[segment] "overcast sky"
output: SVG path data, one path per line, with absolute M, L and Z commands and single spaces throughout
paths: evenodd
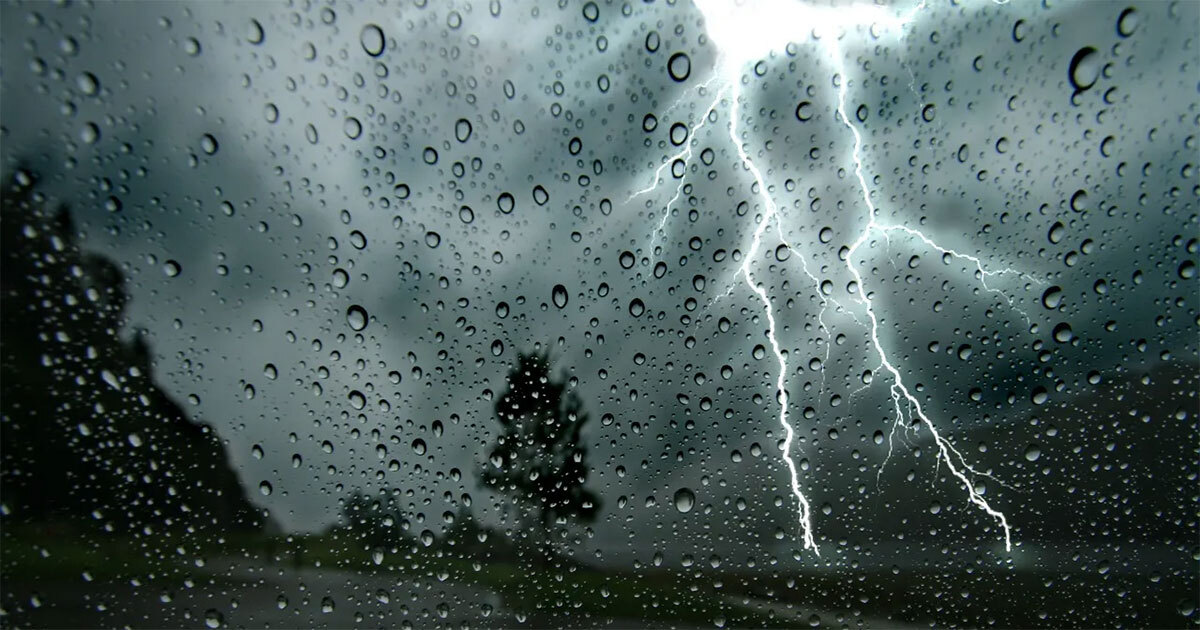
M 500 2 L 393 4 L 123 3 L 96 8 L 4 5 L 4 167 L 24 158 L 52 184 L 46 191 L 71 203 L 87 247 L 118 260 L 130 281 L 129 325 L 146 327 L 156 355 L 157 379 L 199 420 L 215 426 L 248 488 L 269 479 L 275 492 L 253 498 L 289 530 L 315 531 L 337 520 L 337 500 L 356 488 L 401 487 L 411 517 L 432 526 L 470 494 L 475 514 L 498 523 L 497 499 L 477 489 L 474 473 L 496 431 L 491 405 L 517 352 L 545 348 L 585 402 L 591 478 L 605 504 L 586 550 L 647 561 L 651 552 L 790 556 L 798 546 L 795 504 L 780 457 L 775 360 L 762 304 L 736 273 L 767 207 L 729 137 L 731 81 L 741 83 L 740 140 L 764 177 L 794 254 L 776 257 L 779 235 L 767 229 L 752 269 L 772 299 L 783 349 L 802 486 L 815 507 L 818 542 L 873 525 L 846 513 L 846 502 L 874 501 L 875 509 L 916 518 L 936 499 L 958 508 L 939 522 L 967 542 L 995 546 L 1000 534 L 934 462 L 927 429 L 909 434 L 888 463 L 897 481 L 875 486 L 894 414 L 890 386 L 842 255 L 868 220 L 852 157 L 853 135 L 835 114 L 839 84 L 864 143 L 860 153 L 880 222 L 911 227 L 1005 275 L 978 277 L 972 262 L 947 258 L 911 236 L 874 234 L 855 255 L 880 323 L 880 343 L 936 425 L 952 437 L 985 427 L 1004 427 L 988 458 L 1020 492 L 989 483 L 987 496 L 1017 524 L 1047 465 L 1022 456 L 1042 436 L 1033 394 L 1044 387 L 1051 408 L 1088 394 L 1088 374 L 1148 370 L 1166 357 L 1196 360 L 1196 3 L 1127 4 L 929 0 L 903 35 L 850 28 L 833 60 L 810 24 L 796 24 L 793 44 L 714 78 L 720 56 L 692 3 L 597 3 L 594 22 L 582 4 Z M 656 188 L 629 201 L 680 148 L 670 143 L 673 124 L 695 127 L 720 92 L 721 100 L 692 136 L 684 186 L 657 240 L 653 234 L 678 183 L 666 167 Z M 670 498 L 682 486 L 695 490 L 697 509 L 680 515 Z M 670 58 L 688 56 L 688 77 L 672 79 Z M 914 470 L 921 489 L 888 496 Z M 358 331 L 346 313 L 356 305 L 369 315 Z M 562 284 L 567 304 L 555 305 L 551 288 Z

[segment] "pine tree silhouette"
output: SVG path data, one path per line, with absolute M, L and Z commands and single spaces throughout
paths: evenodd
M 495 403 L 495 416 L 502 429 L 489 453 L 488 461 L 479 472 L 484 484 L 512 497 L 519 517 L 529 529 L 541 534 L 537 546 L 539 561 L 553 554 L 552 531 L 560 522 L 570 519 L 586 522 L 593 521 L 601 504 L 595 494 L 585 487 L 588 471 L 586 460 L 587 448 L 581 442 L 581 431 L 588 418 L 577 395 L 567 391 L 564 383 L 551 378 L 548 356 L 544 353 L 521 353 L 507 378 L 508 388 Z

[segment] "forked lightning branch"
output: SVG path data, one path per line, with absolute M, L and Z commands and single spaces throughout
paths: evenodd
M 742 166 L 751 175 L 761 210 L 759 216 L 747 215 L 757 222 L 750 234 L 741 265 L 729 271 L 753 293 L 767 322 L 767 334 L 778 368 L 774 386 L 778 403 L 778 421 L 783 431 L 782 458 L 788 473 L 789 488 L 797 503 L 800 534 L 804 548 L 820 554 L 814 536 L 811 505 L 805 494 L 793 454 L 796 428 L 788 413 L 791 405 L 787 390 L 788 357 L 780 342 L 775 302 L 754 268 L 769 232 L 794 253 L 822 306 L 817 319 L 828 343 L 827 308 L 835 307 L 864 329 L 877 363 L 872 370 L 887 374 L 894 418 L 892 437 L 898 427 L 906 426 L 905 416 L 926 429 L 936 448 L 937 459 L 964 488 L 969 502 L 990 517 L 1001 528 L 1006 550 L 1011 550 L 1011 527 L 1005 514 L 993 507 L 976 487 L 976 478 L 991 476 L 974 468 L 937 429 L 937 423 L 913 394 L 880 334 L 880 307 L 867 288 L 869 278 L 864 278 L 859 251 L 873 237 L 905 236 L 918 245 L 965 262 L 987 294 L 998 295 L 1027 320 L 1012 298 L 987 282 L 1011 275 L 1036 285 L 1041 282 L 1013 268 L 990 269 L 979 256 L 944 247 L 934 237 L 906 224 L 884 222 L 873 202 L 866 168 L 862 131 L 846 111 L 847 93 L 855 79 L 847 73 L 843 45 L 869 29 L 877 36 L 889 35 L 902 45 L 907 27 L 926 10 L 926 0 L 903 12 L 875 4 L 843 6 L 814 5 L 795 0 L 694 0 L 705 19 L 707 34 L 719 53 L 710 78 L 694 90 L 700 98 L 700 115 L 691 122 L 686 143 L 654 170 L 646 187 L 633 193 L 628 201 L 657 192 L 664 170 L 679 162 L 685 167 L 650 236 L 649 251 L 654 252 L 665 234 L 673 206 L 681 198 L 697 132 L 720 117 L 714 115 L 723 105 L 728 109 L 728 139 Z M 805 254 L 784 238 L 785 227 L 795 227 L 773 199 L 765 175 L 753 159 L 739 128 L 743 121 L 742 74 L 752 65 L 791 44 L 807 46 L 823 56 L 833 71 L 830 79 L 837 89 L 836 118 L 846 127 L 847 153 L 861 197 L 857 210 L 862 213 L 861 226 L 844 259 L 846 269 L 859 289 L 853 297 L 858 304 L 844 304 L 820 291 L 820 281 L 808 268 Z M 728 291 L 714 301 L 728 296 L 735 284 Z

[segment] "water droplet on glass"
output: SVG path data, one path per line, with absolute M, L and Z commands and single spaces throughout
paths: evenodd
M 99 90 L 99 81 L 93 73 L 85 72 L 79 75 L 77 79 L 77 86 L 83 94 L 91 96 L 96 94 Z
M 584 5 L 582 12 L 583 17 L 589 22 L 597 22 L 599 15 L 599 9 L 596 3 L 591 0 Z
M 177 277 L 181 272 L 181 266 L 176 260 L 167 260 L 163 265 L 163 273 L 169 277 Z
M 690 59 L 686 53 L 678 52 L 672 55 L 669 59 L 667 68 L 669 74 L 674 81 L 681 82 L 687 80 L 690 75 L 691 68 Z
M 674 504 L 676 509 L 681 513 L 688 513 L 693 509 L 695 502 L 695 496 L 692 490 L 685 487 L 677 490 L 674 495 Z
M 1025 451 L 1024 455 L 1025 459 L 1031 462 L 1037 461 L 1040 457 L 1041 453 L 1040 447 L 1036 444 L 1030 444 Z
M 464 143 L 468 141 L 472 134 L 473 129 L 471 123 L 466 118 L 455 121 L 455 136 L 458 141 Z
M 1056 309 L 1062 304 L 1063 292 L 1061 288 L 1057 286 L 1052 286 L 1045 290 L 1042 296 L 1042 302 L 1044 307 L 1048 309 Z
M 269 482 L 264 480 L 260 483 L 259 488 L 260 492 L 263 496 L 267 496 L 271 495 L 273 491 L 273 487 Z
M 1078 50 L 1070 60 L 1068 74 L 1069 79 L 1076 92 L 1084 92 L 1093 86 L 1098 78 L 1101 64 L 1100 56 L 1097 49 L 1087 46 Z
M 385 37 L 381 28 L 374 24 L 367 24 L 362 29 L 360 33 L 360 42 L 364 51 L 372 57 L 376 57 L 382 54 L 385 48 Z
M 262 44 L 265 38 L 265 35 L 263 27 L 257 19 L 251 19 L 248 26 L 247 37 L 247 41 L 252 44 L 257 45 Z
M 346 316 L 347 322 L 352 329 L 356 331 L 360 331 L 366 328 L 368 320 L 368 315 L 363 307 L 356 305 L 352 305 L 347 309 Z
M 500 194 L 497 200 L 498 209 L 504 214 L 508 214 L 512 212 L 515 206 L 515 197 L 509 193 L 505 192 Z
M 1136 29 L 1140 21 L 1138 13 L 1132 6 L 1122 11 L 1118 17 L 1117 24 L 1117 32 L 1122 37 L 1128 37 L 1132 35 Z
M 564 308 L 568 302 L 568 292 L 564 285 L 560 284 L 556 284 L 552 289 L 552 301 L 555 306 L 560 309 Z
M 811 102 L 806 100 L 807 101 L 801 101 L 797 106 L 795 112 L 796 118 L 801 122 L 806 122 L 812 118 L 814 114 L 814 108 Z

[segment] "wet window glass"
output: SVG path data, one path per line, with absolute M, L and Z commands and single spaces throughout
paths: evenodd
M 2 318 L 0 393 L 0 625 L 7 627 L 1196 627 L 1200 568 L 1197 423 L 1200 4 L 1189 1 L 484 0 L 3 3 L 0 7 Z

